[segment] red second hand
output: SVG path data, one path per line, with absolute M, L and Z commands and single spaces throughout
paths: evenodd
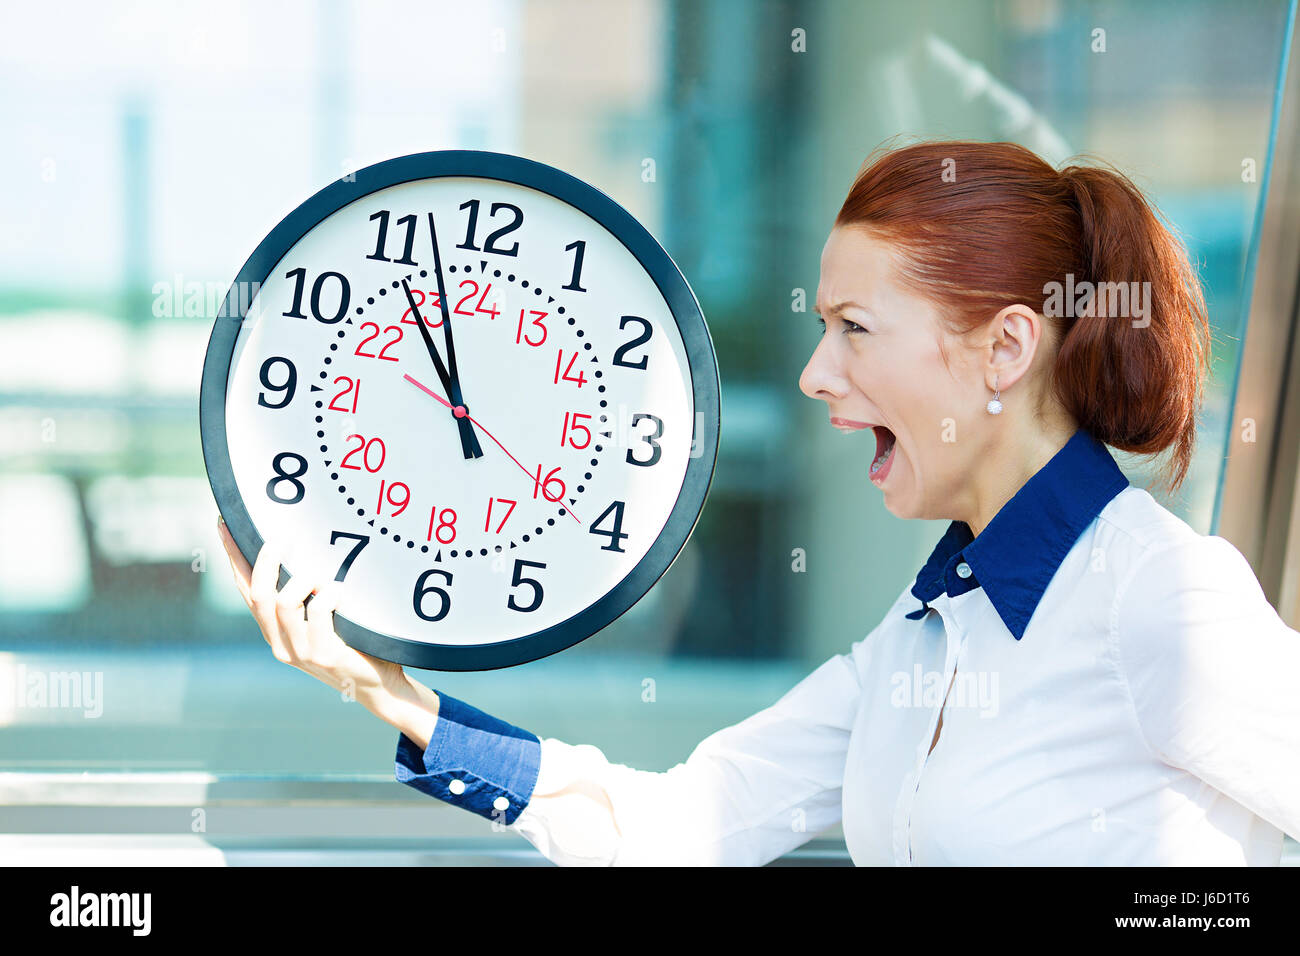
M 534 478 L 533 474 L 514 457 L 489 430 L 471 415 L 469 415 L 464 405 L 452 407 L 451 403 L 412 377 L 408 374 L 404 374 L 403 378 L 451 410 L 456 417 L 468 417 L 475 426 L 483 430 L 516 464 L 529 478 Z M 580 520 L 571 507 L 565 506 L 569 513 L 581 524 Z M 547 500 L 553 500 L 546 496 L 543 484 L 542 491 L 543 497 L 547 497 Z

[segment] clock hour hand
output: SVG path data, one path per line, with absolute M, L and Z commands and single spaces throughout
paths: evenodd
M 402 279 L 402 286 L 429 354 L 434 364 L 439 378 L 447 392 L 452 398 L 452 409 L 455 416 L 455 406 L 465 410 L 464 414 L 456 416 L 464 458 L 469 459 L 481 457 L 483 454 L 461 396 L 458 383 L 453 379 L 444 365 L 416 303 L 406 279 Z M 446 308 L 444 301 L 443 309 L 445 326 L 446 322 Z

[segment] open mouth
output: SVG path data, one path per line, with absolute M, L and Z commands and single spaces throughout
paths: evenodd
M 889 473 L 894 457 L 894 453 L 897 443 L 894 433 L 882 425 L 872 425 L 876 438 L 877 444 L 876 453 L 869 470 L 869 477 L 875 483 L 882 483 Z

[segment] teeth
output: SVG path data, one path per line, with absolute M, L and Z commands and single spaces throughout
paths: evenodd
M 883 449 L 870 466 L 869 473 L 873 475 L 878 472 L 889 459 L 897 441 L 891 441 L 885 449 Z

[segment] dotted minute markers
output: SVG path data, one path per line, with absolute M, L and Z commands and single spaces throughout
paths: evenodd
M 413 550 L 418 547 L 421 553 L 429 553 L 430 546 L 395 533 L 390 534 L 388 528 L 380 526 L 379 531 L 382 536 Z M 548 518 L 544 525 L 535 526 L 533 534 L 522 534 L 522 542 L 528 542 L 533 535 L 540 536 L 547 528 L 555 525 L 555 518 Z M 469 559 L 476 555 L 474 549 L 452 549 L 448 553 L 451 558 Z M 323 457 L 329 454 L 324 428 L 317 428 L 317 437 L 322 440 L 319 450 Z M 493 278 L 503 278 L 510 283 L 516 283 L 516 275 L 497 269 L 493 271 Z M 338 349 L 338 342 L 332 342 L 322 364 L 326 366 L 332 365 L 333 355 Z M 356 508 L 357 517 L 366 518 L 367 510 L 357 505 L 355 497 L 347 497 L 347 505 Z M 602 445 L 596 444 L 589 465 L 594 469 L 599 463 L 599 456 L 603 449 Z M 508 546 L 496 545 L 491 549 L 481 548 L 476 552 L 481 556 L 503 551 Z M 451 265 L 447 268 L 449 273 L 463 272 L 470 273 L 472 267 Z M 583 349 L 591 353 L 590 363 L 599 361 L 590 342 L 584 342 Z M 341 495 L 347 495 L 347 486 L 340 482 L 336 488 Z M 356 316 L 364 316 L 365 306 L 358 306 L 353 310 Z M 331 471 L 331 481 L 341 482 L 338 471 Z M 540 296 L 544 294 L 542 287 L 533 285 L 534 295 Z M 317 414 L 314 420 L 318 426 L 323 425 L 323 415 Z M 530 287 L 528 280 L 519 280 L 519 287 L 525 289 Z M 380 297 L 387 295 L 389 287 L 382 287 L 377 292 Z M 567 316 L 567 323 L 571 326 L 578 324 L 574 316 Z M 341 328 L 335 335 L 342 340 L 348 334 Z M 557 508 L 558 516 L 565 516 L 567 511 L 562 505 Z M 444 550 L 440 548 L 433 559 L 441 561 Z M 318 376 L 323 380 L 328 378 L 328 370 L 322 370 Z M 317 399 L 315 406 L 318 411 L 323 410 L 323 401 Z M 584 337 L 584 331 L 579 327 L 574 332 L 578 338 Z M 557 315 L 565 315 L 566 309 L 562 306 L 556 308 Z M 603 426 L 607 421 L 607 415 L 601 414 L 598 420 Z M 487 262 L 481 262 L 479 273 L 486 272 Z M 597 380 L 603 376 L 599 369 L 592 373 Z M 607 400 L 602 398 L 599 403 L 601 408 L 607 408 Z M 393 281 L 390 288 L 400 289 L 400 282 Z M 427 270 L 419 270 L 420 278 L 427 278 Z M 605 384 L 599 384 L 598 391 L 603 394 L 606 390 Z M 592 471 L 584 473 L 584 480 L 592 479 Z M 585 489 L 580 483 L 575 490 L 580 495 Z M 367 299 L 367 305 L 373 305 L 376 300 L 371 297 Z M 372 517 L 367 521 L 372 527 L 376 520 Z M 353 319 L 349 317 L 345 323 L 353 326 Z M 609 437 L 609 432 L 601 432 L 605 437 Z M 326 466 L 331 463 L 325 459 Z

